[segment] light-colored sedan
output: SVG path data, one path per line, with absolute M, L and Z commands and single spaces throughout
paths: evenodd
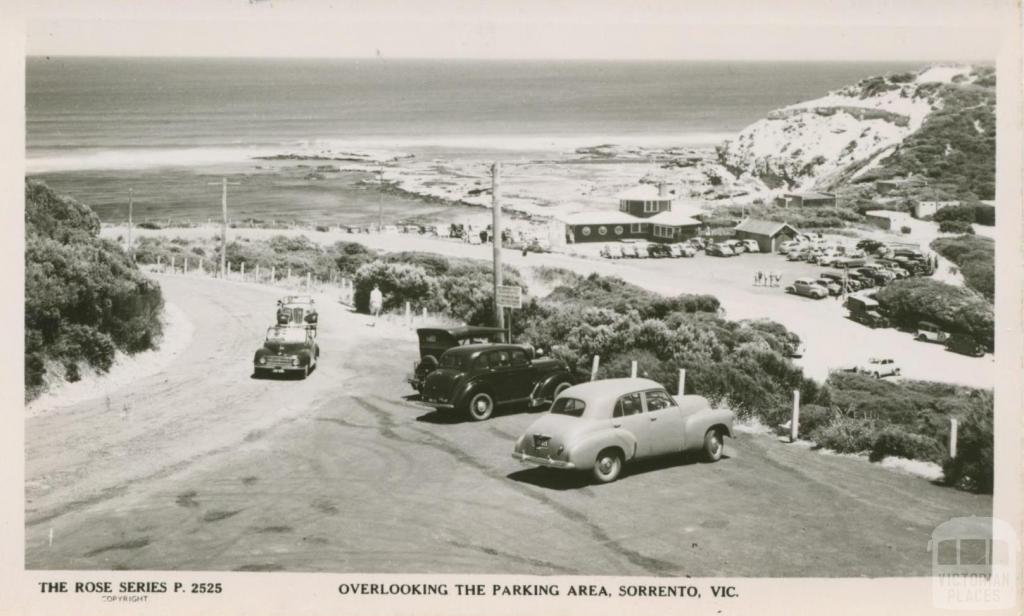
M 620 378 L 589 382 L 568 388 L 558 395 L 548 413 L 538 419 L 515 441 L 513 457 L 524 462 L 551 468 L 589 470 L 597 481 L 604 483 L 617 479 L 627 461 L 668 454 L 702 450 L 706 459 L 713 462 L 721 459 L 724 449 L 724 437 L 732 435 L 734 417 L 732 411 L 712 409 L 705 397 L 693 395 L 682 396 L 677 400 L 655 381 L 639 378 Z

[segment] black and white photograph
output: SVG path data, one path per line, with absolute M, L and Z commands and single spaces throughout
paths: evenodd
M 811 597 L 836 613 L 965 609 L 1020 613 L 1021 362 L 1020 5 L 1012 2 L 349 2 L 261 0 L 120 3 L 103 1 L 0 8 L 22 25 L 23 47 L 3 52 L 19 94 L 7 122 L 18 136 L 8 170 L 6 286 L 13 297 L 7 393 L 13 467 L 5 478 L 6 530 L 21 612 L 164 610 L 267 614 L 295 603 L 232 605 L 243 594 L 317 588 L 302 613 L 397 613 L 434 606 L 512 613 L 789 611 L 801 601 L 766 582 L 823 584 Z M 828 605 L 828 591 L 849 580 L 910 585 L 898 601 L 867 595 L 863 604 Z

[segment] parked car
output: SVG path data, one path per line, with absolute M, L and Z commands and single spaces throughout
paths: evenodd
M 789 251 L 786 256 L 787 261 L 798 261 L 802 260 L 806 258 L 806 253 L 800 248 L 796 248 Z
M 760 247 L 757 241 L 752 239 L 739 240 L 745 246 L 746 252 L 755 253 L 760 253 Z
M 899 376 L 901 371 L 893 359 L 889 358 L 870 358 L 866 363 L 862 364 L 857 367 L 858 372 L 872 376 L 875 378 L 880 378 L 888 376 Z
M 692 395 L 681 396 L 677 401 L 657 382 L 639 378 L 620 378 L 588 382 L 562 391 L 547 414 L 539 418 L 515 442 L 512 457 L 524 462 L 552 468 L 590 471 L 597 482 L 608 483 L 618 478 L 627 462 L 662 455 L 677 454 L 688 451 L 702 451 L 706 460 L 714 462 L 723 457 L 725 436 L 732 436 L 734 415 L 731 411 L 711 408 L 705 397 Z
M 449 349 L 439 358 L 438 367 L 425 377 L 421 391 L 421 402 L 438 410 L 466 413 L 474 421 L 487 420 L 497 408 L 521 405 L 535 407 L 549 403 L 562 391 L 574 384 L 571 374 L 564 362 L 549 358 L 534 359 L 532 346 L 511 344 L 474 344 Z
M 671 257 L 671 250 L 667 244 L 655 242 L 647 245 L 648 256 L 652 258 L 660 258 Z
M 875 253 L 885 247 L 883 243 L 877 240 L 871 239 L 863 239 L 857 242 L 856 247 L 861 250 L 867 253 Z
M 308 325 L 315 330 L 318 322 L 318 313 L 315 306 L 315 301 L 309 296 L 287 296 L 277 301 L 276 321 L 278 325 Z
M 638 247 L 636 243 L 622 243 L 621 248 L 622 254 L 624 258 L 636 258 L 639 256 L 638 251 Z
M 268 328 L 264 343 L 255 353 L 253 361 L 255 376 L 260 377 L 276 374 L 299 374 L 305 379 L 316 366 L 320 352 L 314 329 L 303 326 L 287 325 L 277 325 Z
M 606 244 L 600 249 L 600 254 L 602 257 L 612 259 L 621 258 L 621 252 L 617 248 L 617 247 L 610 244 Z
M 866 261 L 863 257 L 844 256 L 833 260 L 832 265 L 833 267 L 850 269 L 848 268 L 856 268 L 865 265 Z
M 825 278 L 820 278 L 812 280 L 817 284 L 826 290 L 829 296 L 839 296 L 842 292 L 842 288 L 841 284 L 835 282 Z
M 854 269 L 856 270 L 853 271 L 871 281 L 874 286 L 881 286 L 886 284 L 894 279 L 895 275 L 887 271 L 880 267 L 873 267 L 865 266 Z
M 704 239 L 700 238 L 691 238 L 686 241 L 686 244 L 690 245 L 696 250 L 700 251 L 705 250 L 707 244 Z
M 879 305 L 877 301 L 871 298 L 860 295 L 851 295 L 846 299 L 845 306 L 849 313 L 850 319 L 854 321 L 873 328 L 890 326 L 889 320 L 879 312 Z
M 926 321 L 922 321 L 917 324 L 915 338 L 920 341 L 940 343 L 944 343 L 949 339 L 950 334 L 944 331 L 936 324 Z
M 727 257 L 732 256 L 736 256 L 736 254 L 729 245 L 721 244 L 711 244 L 706 249 L 706 254 L 710 256 Z
M 420 359 L 413 363 L 413 372 L 407 376 L 407 382 L 417 391 L 421 390 L 423 382 L 427 375 L 438 367 L 439 359 L 444 352 L 450 349 L 461 345 L 476 344 L 487 342 L 505 342 L 507 333 L 504 328 L 473 326 L 420 328 L 416 331 L 419 343 L 419 351 Z
M 985 356 L 986 351 L 986 347 L 973 338 L 971 335 L 962 333 L 952 333 L 945 342 L 945 347 L 949 350 L 957 353 L 979 357 Z
M 696 255 L 696 250 L 690 243 L 679 243 L 670 245 L 671 256 L 675 258 L 686 257 L 692 257 Z
M 818 284 L 815 279 L 807 278 L 802 278 L 794 281 L 793 285 L 785 287 L 785 291 L 789 293 L 803 296 L 815 299 L 821 299 L 828 296 L 828 292 L 823 286 Z
M 734 239 L 724 240 L 725 241 L 719 242 L 723 245 L 727 246 L 732 250 L 734 254 L 738 255 L 748 251 L 745 243 L 741 240 Z

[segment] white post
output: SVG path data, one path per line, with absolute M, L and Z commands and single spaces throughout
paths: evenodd
M 411 304 L 407 301 L 405 304 L 405 318 L 407 326 L 411 327 Z
M 232 266 L 231 262 L 226 262 L 226 274 L 225 279 L 230 279 L 232 270 Z
M 422 310 L 422 317 L 425 321 L 428 317 L 428 312 L 426 307 L 424 306 Z
M 799 390 L 793 390 L 793 405 L 790 432 L 790 442 L 794 442 L 797 440 L 799 427 L 800 399 L 800 394 Z
M 256 281 L 259 282 L 260 280 L 260 264 L 258 263 L 256 264 L 255 275 Z
M 199 258 L 198 267 L 200 273 L 205 273 L 205 259 L 201 257 Z
M 951 459 L 955 459 L 957 455 L 958 421 L 956 418 L 951 417 L 950 420 L 949 449 L 949 454 Z
M 311 273 L 307 271 L 306 280 L 306 290 L 310 292 L 311 286 Z
M 276 280 L 276 266 L 272 266 L 271 281 L 271 282 L 275 282 Z
M 188 256 L 184 257 L 183 273 L 186 274 L 188 273 Z
M 287 274 L 287 279 L 290 281 L 292 277 L 292 272 L 291 267 L 288 267 Z
M 636 378 L 637 376 L 638 369 L 638 365 L 636 360 L 632 360 L 631 365 L 631 378 Z
M 245 262 L 243 261 L 240 266 L 240 271 L 241 279 L 244 280 L 245 278 Z
M 599 367 L 600 359 L 598 355 L 593 356 L 591 374 L 590 380 L 592 381 L 597 380 L 597 376 Z
M 174 273 L 175 271 L 175 262 L 176 258 L 175 255 L 171 255 L 171 272 Z
M 686 369 L 679 369 L 678 392 L 678 396 L 682 397 L 685 392 L 685 381 Z

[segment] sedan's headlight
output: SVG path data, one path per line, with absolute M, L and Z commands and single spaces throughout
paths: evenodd
M 293 366 L 297 366 L 299 365 L 299 361 L 297 357 L 293 357 L 291 361 L 291 365 Z
M 258 363 L 262 365 L 266 364 L 267 361 L 265 356 L 261 356 L 258 360 Z

